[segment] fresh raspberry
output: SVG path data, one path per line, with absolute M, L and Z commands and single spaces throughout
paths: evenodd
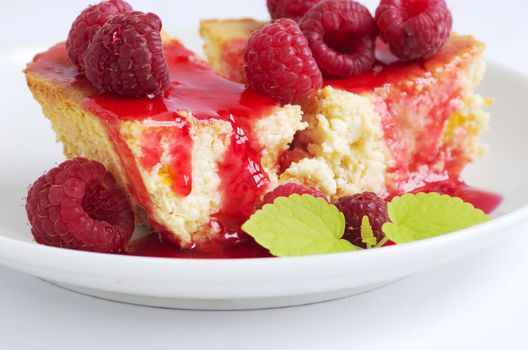
M 322 75 L 313 57 L 307 41 L 296 22 L 290 19 L 280 19 L 275 22 L 267 25 L 251 35 L 244 53 L 245 70 L 248 83 L 253 89 L 267 94 L 284 104 L 298 102 L 305 100 L 321 87 L 323 82 Z
M 361 233 L 361 226 L 363 217 L 368 216 L 374 235 L 379 243 L 383 239 L 384 235 L 382 231 L 383 224 L 389 221 L 386 202 L 375 194 L 371 192 L 364 192 L 364 193 L 343 197 L 339 199 L 336 205 L 339 210 L 344 214 L 347 227 L 343 238 L 348 240 L 358 247 L 366 248 L 366 245 L 362 242 Z
M 109 19 L 94 36 L 83 57 L 85 66 L 85 75 L 100 92 L 111 92 L 122 96 L 135 97 L 147 96 L 151 98 L 159 95 L 169 84 L 169 71 L 167 61 L 163 51 L 163 47 L 160 32 L 162 25 L 161 21 L 157 15 L 150 13 L 145 14 L 141 12 L 129 12 L 129 13 L 117 15 Z
M 111 16 L 132 11 L 132 7 L 126 2 L 122 0 L 108 0 L 95 5 L 90 6 L 81 12 L 81 13 L 74 21 L 69 32 L 66 44 L 66 48 L 70 58 L 75 65 L 82 69 L 84 65 L 82 57 L 89 43 L 95 34 L 105 23 Z
M 326 0 L 319 3 L 308 11 L 301 21 L 300 27 L 308 40 L 314 57 L 323 73 L 330 77 L 344 78 L 360 74 L 371 69 L 375 61 L 375 42 L 377 34 L 376 24 L 368 9 L 364 6 L 352 0 Z
M 264 196 L 262 204 L 272 204 L 276 198 L 281 197 L 289 197 L 290 195 L 297 194 L 301 195 L 306 194 L 311 195 L 317 198 L 322 198 L 328 201 L 327 197 L 322 193 L 315 188 L 299 185 L 295 183 L 286 183 L 275 188 L 273 191 L 269 192 Z
M 376 21 L 380 31 L 382 39 L 388 44 L 393 54 L 403 60 L 426 59 L 431 57 L 439 51 L 445 44 L 449 38 L 452 26 L 452 16 L 446 4 L 445 0 L 381 0 L 380 4 L 376 12 Z
M 267 6 L 271 16 L 275 20 L 281 18 L 290 18 L 298 22 L 309 9 L 322 0 L 267 0 Z
M 122 250 L 134 231 L 134 214 L 125 193 L 116 186 L 115 178 L 105 168 L 101 163 L 81 158 L 77 158 L 65 162 L 49 171 L 35 182 L 29 190 L 26 205 L 26 210 L 35 240 L 39 243 L 51 246 L 73 249 L 108 253 Z

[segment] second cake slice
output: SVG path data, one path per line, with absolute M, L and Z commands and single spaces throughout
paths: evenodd
M 298 133 L 290 149 L 282 158 L 281 180 L 314 186 L 335 197 L 367 191 L 396 194 L 414 190 L 432 182 L 458 178 L 465 165 L 486 154 L 486 147 L 480 143 L 479 136 L 486 129 L 489 118 L 483 107 L 489 102 L 473 92 L 486 71 L 483 57 L 484 45 L 472 37 L 452 34 L 448 42 L 434 57 L 423 61 L 397 62 L 382 44 L 378 43 L 377 62 L 372 71 L 343 80 L 326 80 L 324 86 L 310 100 L 303 104 L 304 121 L 308 123 L 308 128 Z M 261 27 L 266 23 L 247 19 L 233 20 L 202 20 L 200 32 L 205 42 L 205 51 L 209 60 L 218 73 L 232 79 L 243 80 L 243 52 L 245 43 L 253 31 Z

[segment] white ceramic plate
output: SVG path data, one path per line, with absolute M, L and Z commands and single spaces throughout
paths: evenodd
M 469 184 L 500 193 L 505 197 L 492 222 L 441 237 L 383 249 L 330 255 L 292 258 L 229 260 L 197 260 L 149 258 L 89 253 L 36 245 L 32 240 L 23 205 L 28 185 L 53 164 L 62 161 L 61 147 L 53 142 L 54 136 L 37 103 L 32 99 L 20 72 L 24 64 L 38 48 L 28 47 L 1 53 L 0 90 L 2 98 L 2 120 L 0 134 L 0 264 L 47 280 L 73 290 L 104 298 L 145 305 L 192 309 L 244 309 L 289 306 L 328 300 L 364 292 L 472 253 L 492 243 L 507 231 L 516 230 L 528 217 L 528 178 L 527 174 L 528 152 L 528 116 L 525 107 L 528 79 L 515 72 L 492 64 L 480 92 L 497 100 L 492 109 L 491 131 L 484 137 L 491 147 L 488 161 L 468 167 L 465 177 Z

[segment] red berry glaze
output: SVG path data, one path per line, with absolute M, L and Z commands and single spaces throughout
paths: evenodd
M 118 188 L 114 176 L 105 169 L 101 163 L 81 158 L 77 158 L 65 162 L 49 171 L 35 182 L 29 190 L 26 205 L 26 210 L 35 240 L 39 243 L 51 246 L 80 250 L 109 253 L 121 251 L 131 237 L 135 227 L 134 220 L 134 214 L 125 193 Z
M 83 70 L 84 63 L 82 58 L 88 45 L 95 34 L 106 22 L 111 17 L 115 15 L 132 11 L 132 7 L 126 2 L 122 0 L 108 0 L 95 5 L 90 6 L 81 12 L 81 13 L 74 21 L 69 32 L 66 44 L 68 54 L 73 63 Z
M 327 0 L 321 2 L 309 10 L 301 20 L 300 27 L 308 40 L 314 57 L 323 73 L 330 77 L 344 78 L 360 74 L 371 69 L 375 61 L 375 41 L 377 34 L 376 24 L 368 9 L 364 6 L 352 0 Z
M 381 37 L 389 46 L 393 54 L 403 60 L 428 59 L 438 52 L 445 44 L 449 38 L 452 27 L 452 16 L 446 4 L 445 0 L 381 0 L 380 4 L 376 12 L 376 21 L 379 28 Z
M 299 102 L 305 100 L 321 87 L 323 82 L 322 75 L 313 57 L 307 41 L 296 22 L 290 19 L 280 19 L 275 22 L 267 25 L 251 35 L 244 53 L 245 71 L 249 86 L 255 90 L 262 92 L 274 98 L 283 104 Z
M 386 202 L 375 194 L 371 192 L 366 192 L 350 196 L 341 197 L 336 204 L 337 208 L 344 214 L 346 222 L 346 230 L 343 238 L 348 240 L 358 247 L 366 248 L 366 245 L 362 242 L 361 233 L 361 226 L 363 217 L 368 216 L 374 235 L 379 243 L 383 239 L 384 235 L 382 231 L 383 224 L 389 221 Z
M 164 52 L 160 32 L 162 25 L 161 21 L 157 15 L 150 13 L 130 12 L 125 14 L 117 15 L 109 19 L 94 36 L 84 55 L 85 74 L 89 81 L 101 92 L 108 92 L 135 98 L 146 96 L 152 98 L 161 94 L 164 89 L 168 87 L 170 81 L 168 65 Z
M 272 204 L 276 198 L 281 197 L 289 197 L 290 195 L 297 194 L 301 195 L 306 194 L 310 195 L 317 198 L 322 198 L 328 201 L 327 197 L 321 192 L 314 188 L 305 186 L 299 185 L 295 183 L 287 183 L 277 187 L 272 191 L 266 194 L 263 199 L 263 204 Z
M 309 9 L 322 0 L 267 0 L 267 5 L 269 12 L 271 16 L 274 20 L 281 18 L 290 18 L 298 22 Z

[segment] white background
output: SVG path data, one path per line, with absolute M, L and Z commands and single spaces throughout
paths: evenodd
M 338 301 L 294 308 L 262 311 L 228 312 L 199 312 L 157 309 L 113 303 L 71 293 L 36 279 L 0 267 L 0 349 L 154 349 L 158 348 L 185 349 L 404 349 L 528 349 L 528 231 L 519 227 L 519 233 L 503 237 L 503 243 L 472 256 L 370 293 Z M 528 3 L 520 0 L 450 0 L 454 15 L 456 32 L 473 34 L 488 44 L 488 58 L 516 69 L 528 75 L 527 19 Z M 84 1 L 0 0 L 0 43 L 4 49 L 27 47 L 29 58 L 35 45 L 47 45 L 65 38 L 71 21 L 88 2 Z M 166 29 L 198 50 L 197 31 L 199 18 L 237 16 L 266 17 L 264 0 L 161 0 L 157 1 L 131 1 L 136 9 L 154 11 L 162 17 Z M 3 123 L 19 115 L 1 115 Z M 363 1 L 373 8 L 376 1 Z M 6 133 L 5 137 L 23 137 Z M 10 102 L 0 99 L 4 107 Z

